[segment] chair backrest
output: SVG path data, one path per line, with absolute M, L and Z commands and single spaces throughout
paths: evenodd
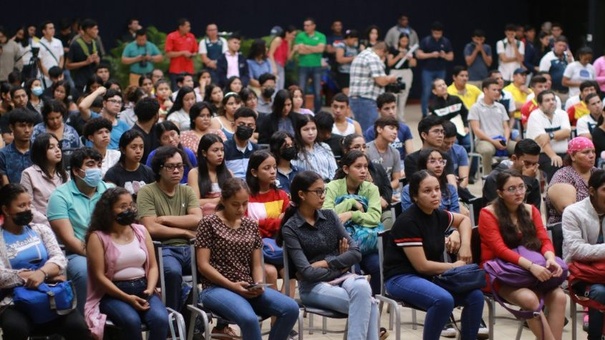
M 384 285 L 384 274 L 383 269 L 384 265 L 384 250 L 386 246 L 389 239 L 390 231 L 391 230 L 386 230 L 378 233 L 378 238 L 379 236 L 378 243 L 379 264 L 380 274 L 380 294 L 383 295 L 385 294 Z
M 286 296 L 290 296 L 290 286 L 289 282 L 290 278 L 290 265 L 289 261 L 287 248 L 285 244 L 285 242 L 282 246 L 283 254 L 283 265 L 284 263 L 283 271 L 284 273 L 282 278 L 284 283 L 283 285 L 284 289 L 284 293 Z
M 469 200 L 468 204 L 470 215 L 471 223 L 472 227 L 474 227 L 478 224 L 478 220 L 480 211 L 484 206 L 483 197 L 476 197 L 470 200 Z
M 551 224 L 546 226 L 547 231 L 550 232 L 553 245 L 555 251 L 555 255 L 559 257 L 562 257 L 563 234 L 562 229 L 562 222 L 558 222 L 558 223 Z
M 471 237 L 471 254 L 473 259 L 473 263 L 478 264 L 480 264 L 481 260 L 481 241 L 478 227 L 473 227 Z

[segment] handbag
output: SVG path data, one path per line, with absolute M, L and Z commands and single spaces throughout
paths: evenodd
M 605 263 L 604 259 L 599 261 L 586 262 L 578 261 L 572 261 L 569 265 L 569 274 L 568 278 L 569 292 L 571 299 L 575 302 L 585 307 L 596 309 L 601 311 L 605 311 L 605 306 L 597 301 L 588 298 L 589 288 L 590 284 L 601 284 L 605 283 Z
M 453 268 L 433 277 L 433 283 L 434 283 L 451 293 L 460 294 L 466 293 L 473 290 L 484 288 L 486 285 L 485 271 L 479 268 L 478 264 L 469 264 L 462 266 Z
M 378 249 L 378 234 L 385 230 L 382 222 L 375 226 L 366 226 L 355 223 L 351 220 L 349 220 L 344 223 L 344 227 L 359 248 L 362 255 L 377 253 Z M 349 194 L 345 195 L 341 195 L 335 199 L 335 204 L 338 205 L 346 199 L 354 199 L 362 204 L 364 210 L 368 210 L 368 202 L 367 198 L 359 195 L 354 195 Z
M 74 293 L 75 289 L 72 281 L 66 281 L 53 284 L 42 283 L 35 289 L 31 289 L 21 286 L 13 288 L 13 300 L 15 308 L 27 315 L 35 324 L 41 324 L 49 322 L 59 317 L 59 316 L 68 314 L 76 308 L 77 299 Z
M 271 238 L 262 238 L 263 244 L 262 250 L 265 263 L 269 263 L 270 264 L 279 266 L 283 266 L 283 249 L 277 245 L 275 239 Z
M 517 265 L 498 258 L 493 260 L 486 261 L 484 264 L 484 269 L 489 276 L 488 283 L 495 299 L 506 309 L 519 318 L 529 319 L 535 317 L 540 314 L 544 303 L 543 297 L 540 297 L 540 305 L 536 310 L 532 311 L 515 310 L 510 308 L 506 304 L 494 290 L 493 283 L 497 280 L 501 283 L 512 287 L 525 288 L 546 292 L 560 286 L 567 278 L 568 272 L 568 267 L 564 261 L 560 258 L 556 256 L 555 261 L 561 266 L 563 273 L 558 277 L 551 277 L 548 281 L 541 282 L 528 270 Z M 527 249 L 523 245 L 512 250 L 537 265 L 546 266 L 546 260 L 541 253 Z

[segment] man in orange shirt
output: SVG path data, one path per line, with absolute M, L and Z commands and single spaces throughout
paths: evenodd
M 168 72 L 171 83 L 172 91 L 176 90 L 176 77 L 181 73 L 185 73 L 194 74 L 194 69 L 193 58 L 195 57 L 198 47 L 195 36 L 190 32 L 191 26 L 190 22 L 186 19 L 183 18 L 178 20 L 178 29 L 175 31 L 167 35 L 165 46 L 166 57 L 170 59 L 170 63 Z

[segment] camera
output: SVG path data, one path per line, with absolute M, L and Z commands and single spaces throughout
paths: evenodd
M 34 47 L 32 46 L 31 48 L 32 58 L 37 58 L 40 50 L 40 47 Z
M 398 93 L 406 89 L 406 84 L 402 81 L 402 77 L 397 77 L 395 82 L 385 86 L 385 91 L 387 92 L 394 93 Z
M 146 53 L 141 56 L 144 58 L 144 59 L 139 62 L 139 66 L 142 68 L 145 68 L 147 65 L 147 60 L 145 59 L 147 55 Z

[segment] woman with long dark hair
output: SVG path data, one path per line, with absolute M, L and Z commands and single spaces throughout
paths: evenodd
M 48 133 L 42 133 L 35 138 L 31 146 L 30 153 L 33 165 L 23 170 L 21 178 L 21 183 L 32 197 L 32 203 L 34 207 L 34 222 L 39 223 L 48 223 L 46 216 L 46 211 L 49 197 L 53 191 L 61 185 L 67 182 L 69 177 L 63 166 L 63 161 L 61 148 L 59 139 L 55 135 Z
M 149 331 L 149 339 L 157 340 L 166 339 L 168 332 L 168 316 L 166 308 L 155 291 L 159 277 L 158 266 L 151 237 L 143 225 L 135 224 L 137 211 L 131 195 L 126 189 L 117 187 L 106 190 L 95 206 L 88 231 L 85 239 L 87 252 L 89 286 L 85 310 L 86 321 L 95 337 L 103 339 L 106 318 L 119 327 L 124 339 L 142 339 L 141 326 L 144 323 Z
M 189 113 L 191 108 L 196 102 L 196 96 L 194 91 L 192 87 L 186 86 L 182 86 L 179 90 L 173 105 L 170 109 L 167 114 L 167 120 L 173 122 L 182 131 L 187 131 L 191 129 Z
M 276 186 L 289 194 L 291 181 L 298 172 L 298 168 L 292 165 L 291 161 L 297 157 L 297 152 L 293 136 L 283 131 L 276 131 L 271 137 L 269 144 L 269 149 L 276 159 L 277 165 L 277 173 Z
M 312 170 L 318 173 L 325 181 L 329 181 L 334 177 L 337 167 L 333 152 L 328 144 L 318 141 L 318 132 L 314 117 L 309 115 L 302 115 L 295 121 L 295 139 L 299 153 L 297 159 L 293 160 L 293 164 L 302 170 Z
M 52 84 L 51 89 L 52 100 L 53 99 L 63 102 L 69 112 L 78 112 L 78 107 L 74 104 L 74 99 L 78 99 L 72 97 L 72 89 L 69 83 L 63 79 Z
M 186 157 L 183 159 L 184 167 L 184 174 L 180 184 L 186 184 L 189 171 L 193 168 L 197 166 L 197 159 L 194 152 L 190 149 L 182 145 L 180 139 L 180 130 L 175 124 L 169 121 L 165 121 L 155 125 L 156 136 L 158 136 L 160 147 L 165 146 L 173 146 L 181 150 Z M 147 159 L 146 165 L 151 167 L 151 163 L 157 149 L 150 153 Z
M 296 27 L 290 25 L 285 30 L 281 29 L 276 33 L 278 33 L 269 44 L 268 57 L 272 65 L 272 69 L 276 71 L 277 80 L 276 85 L 276 90 L 280 90 L 285 88 L 285 68 L 286 64 L 292 57 L 294 53 L 293 48 L 293 42 L 296 35 Z
M 198 102 L 193 105 L 189 111 L 189 115 L 191 130 L 185 131 L 181 134 L 181 143 L 186 147 L 194 151 L 198 151 L 200 140 L 205 134 L 210 133 L 217 134 L 224 142 L 227 138 L 221 130 L 211 129 L 212 109 L 211 104 L 207 102 Z
M 540 281 L 545 281 L 553 277 L 560 277 L 563 272 L 561 266 L 556 262 L 553 245 L 542 222 L 540 211 L 535 207 L 524 202 L 526 188 L 521 174 L 515 170 L 505 170 L 497 175 L 496 180 L 498 198 L 492 203 L 481 210 L 479 218 L 479 232 L 481 239 L 481 264 L 496 258 L 509 262 L 527 270 Z M 507 301 L 520 307 L 524 310 L 537 310 L 540 303 L 540 298 L 544 298 L 544 304 L 548 311 L 548 317 L 541 311 L 539 317 L 527 319 L 528 326 L 538 339 L 561 339 L 565 320 L 566 295 L 560 287 L 555 288 L 548 291 L 535 291 L 529 288 L 520 288 L 501 284 L 494 287 L 497 294 Z M 542 266 L 531 261 L 512 250 L 520 246 L 541 253 L 546 261 L 546 265 Z
M 190 170 L 187 184 L 191 187 L 198 198 L 204 215 L 213 214 L 220 199 L 221 188 L 227 180 L 233 176 L 225 164 L 224 155 L 224 143 L 222 138 L 215 134 L 206 134 L 201 139 L 197 152 L 198 166 Z
M 332 210 L 322 208 L 326 195 L 326 191 L 322 177 L 313 171 L 302 171 L 295 176 L 290 189 L 292 202 L 284 214 L 278 238 L 278 244 L 282 239 L 299 282 L 299 293 L 303 304 L 333 310 L 348 315 L 349 325 L 346 338 L 375 340 L 379 339 L 379 315 L 377 302 L 373 299 L 370 285 L 364 277 L 348 273 L 348 269 L 361 261 L 361 252 L 342 225 L 337 214 Z
M 248 68 L 250 72 L 250 77 L 249 86 L 256 91 L 260 93 L 260 85 L 259 79 L 261 75 L 266 73 L 277 74 L 277 70 L 273 68 L 267 54 L 267 49 L 266 42 L 262 39 L 255 39 L 251 45 L 247 59 Z
M 59 140 L 61 150 L 76 149 L 82 146 L 80 137 L 74 127 L 65 123 L 68 115 L 67 108 L 62 101 L 52 99 L 46 102 L 45 101 L 42 111 L 42 122 L 35 125 L 32 134 L 31 139 L 33 142 L 39 134 L 46 133 L 53 133 Z
M 68 340 L 90 339 L 90 333 L 81 314 L 77 310 L 73 310 L 66 315 L 62 315 L 50 322 L 42 324 L 34 324 L 28 315 L 15 308 L 12 297 L 12 288 L 19 286 L 34 289 L 44 282 L 62 281 L 61 274 L 66 269 L 67 261 L 52 230 L 44 224 L 32 223 L 31 198 L 24 187 L 19 184 L 10 183 L 0 189 L 0 215 L 3 221 L 0 227 L 0 288 L 7 293 L 0 302 L 1 309 L 0 316 L 0 326 L 5 339 L 25 340 L 35 333 L 41 333 L 45 335 L 59 334 Z
M 289 92 L 286 90 L 279 90 L 275 95 L 273 101 L 273 109 L 270 115 L 262 115 L 259 119 L 257 124 L 259 133 L 259 143 L 268 144 L 273 133 L 280 131 L 284 131 L 294 136 L 294 128 L 296 120 L 299 118 L 300 114 L 292 111 L 292 99 Z
M 235 118 L 234 117 L 235 112 L 241 107 L 241 99 L 238 94 L 233 92 L 229 92 L 222 97 L 221 104 L 219 111 L 217 116 L 212 118 L 211 129 L 221 130 L 225 135 L 228 139 L 232 139 L 235 133 L 236 129 L 234 122 Z

